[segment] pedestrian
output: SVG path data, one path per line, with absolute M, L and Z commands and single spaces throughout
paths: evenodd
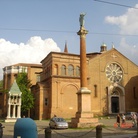
M 134 127 L 137 127 L 137 116 L 134 112 L 132 115 L 132 122 Z
M 54 117 L 56 117 L 58 116 L 54 114 Z
M 126 118 L 124 114 L 122 114 L 122 124 L 125 124 L 126 122 Z
M 121 119 L 120 115 L 118 113 L 116 120 L 117 126 L 120 127 L 120 123 Z

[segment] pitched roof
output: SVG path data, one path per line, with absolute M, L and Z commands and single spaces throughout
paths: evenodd
M 14 95 L 21 95 L 22 92 L 20 90 L 16 82 L 16 81 L 15 79 L 10 89 L 9 94 Z

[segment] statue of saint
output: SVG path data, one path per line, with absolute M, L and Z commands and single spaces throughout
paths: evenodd
M 79 20 L 81 28 L 82 27 L 84 27 L 84 23 L 85 21 L 84 22 L 84 17 L 86 14 L 85 13 L 81 13 L 80 16 Z

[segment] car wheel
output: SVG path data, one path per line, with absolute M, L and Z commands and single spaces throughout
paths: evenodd
M 53 127 L 49 126 L 50 129 L 53 129 L 51 128 Z
M 54 128 L 57 129 L 57 128 L 56 124 Z
M 49 123 L 49 128 L 52 128 L 50 124 Z

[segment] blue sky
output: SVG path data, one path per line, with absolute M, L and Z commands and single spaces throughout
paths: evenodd
M 79 54 L 79 36 L 76 34 L 79 30 L 79 16 L 82 12 L 86 13 L 85 18 L 85 27 L 89 32 L 86 37 L 87 51 L 88 53 L 93 52 L 100 52 L 100 47 L 103 42 L 107 45 L 108 49 L 111 49 L 112 43 L 116 46 L 114 47 L 135 63 L 138 64 L 137 58 L 138 54 L 138 41 L 137 37 L 138 33 L 138 9 L 126 7 L 129 6 L 138 8 L 138 0 L 103 0 L 107 2 L 115 3 L 128 6 L 118 6 L 113 4 L 110 4 L 93 0 L 11 0 L 1 0 L 0 4 L 0 57 L 6 57 L 3 59 L 0 58 L 1 68 L 8 65 L 13 64 L 17 62 L 35 62 L 35 59 L 32 60 L 33 56 L 30 56 L 31 51 L 34 55 L 36 50 L 38 59 L 36 59 L 36 63 L 39 63 L 43 57 L 45 57 L 50 50 L 63 51 L 65 45 L 65 41 L 67 41 L 68 49 L 69 52 Z M 20 60 L 21 55 L 26 54 L 25 60 Z M 38 49 L 43 51 L 43 53 L 38 53 Z M 17 49 L 21 49 L 19 53 Z M 28 49 L 30 52 L 26 52 Z M 17 54 L 20 53 L 20 55 Z

